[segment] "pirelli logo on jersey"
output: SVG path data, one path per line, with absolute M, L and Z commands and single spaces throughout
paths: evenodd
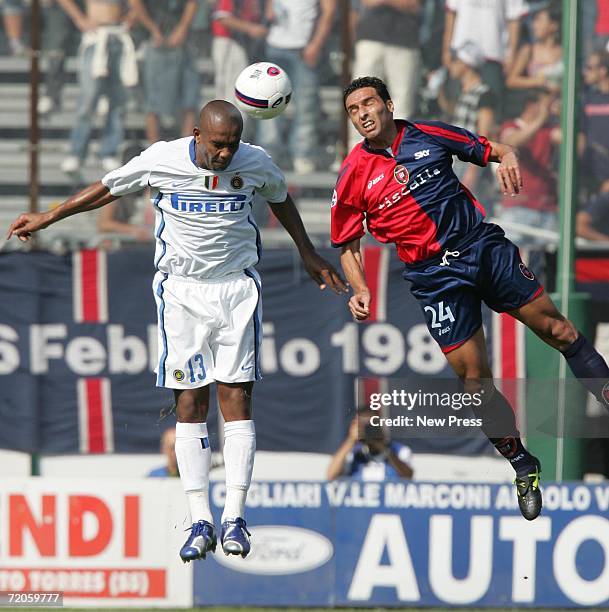
M 213 194 L 209 193 L 203 194 L 179 194 L 175 193 L 171 195 L 171 207 L 178 212 L 189 213 L 226 214 L 237 213 L 243 210 L 246 204 L 247 194 Z

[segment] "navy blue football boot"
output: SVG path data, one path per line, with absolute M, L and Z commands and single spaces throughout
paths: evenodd
M 247 529 L 245 520 L 240 517 L 233 520 L 227 520 L 222 523 L 221 538 L 222 547 L 225 555 L 241 555 L 244 559 L 250 551 L 250 542 L 249 537 L 251 534 Z
M 200 559 L 205 559 L 207 551 L 215 552 L 217 543 L 217 537 L 215 531 L 215 527 L 210 523 L 204 520 L 200 520 L 192 525 L 191 532 L 187 540 L 180 550 L 180 556 L 184 563 Z

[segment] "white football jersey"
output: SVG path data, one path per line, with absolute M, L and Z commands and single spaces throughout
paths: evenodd
M 194 137 L 188 137 L 168 142 L 157 142 L 123 166 L 105 175 L 101 182 L 117 197 L 151 187 L 156 213 L 155 235 L 156 239 L 155 265 L 159 271 L 172 275 L 203 280 L 223 277 L 256 265 L 260 256 L 260 236 L 252 214 L 253 199 L 256 192 L 271 203 L 284 202 L 287 196 L 287 187 L 282 172 L 262 148 L 242 142 L 227 168 L 222 171 L 207 170 L 196 165 Z

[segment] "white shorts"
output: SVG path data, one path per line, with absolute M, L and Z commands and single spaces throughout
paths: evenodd
M 261 279 L 255 270 L 249 269 L 218 280 L 195 281 L 158 272 L 155 276 L 153 285 L 158 315 L 158 337 L 157 386 L 176 389 L 189 389 L 201 387 L 216 381 L 233 383 L 260 380 L 259 356 L 262 331 Z

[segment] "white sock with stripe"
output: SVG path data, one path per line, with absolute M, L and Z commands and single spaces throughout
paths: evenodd
M 196 523 L 200 520 L 205 520 L 213 524 L 213 519 L 209 504 L 209 475 L 211 459 L 211 454 L 206 423 L 185 423 L 177 422 L 176 427 L 176 438 L 175 449 L 181 481 L 189 503 L 192 523 Z
M 224 427 L 224 456 L 226 476 L 226 493 L 225 506 L 221 521 L 229 519 L 243 518 L 246 498 L 251 481 L 256 447 L 255 427 L 252 420 L 235 421 L 225 422 Z

